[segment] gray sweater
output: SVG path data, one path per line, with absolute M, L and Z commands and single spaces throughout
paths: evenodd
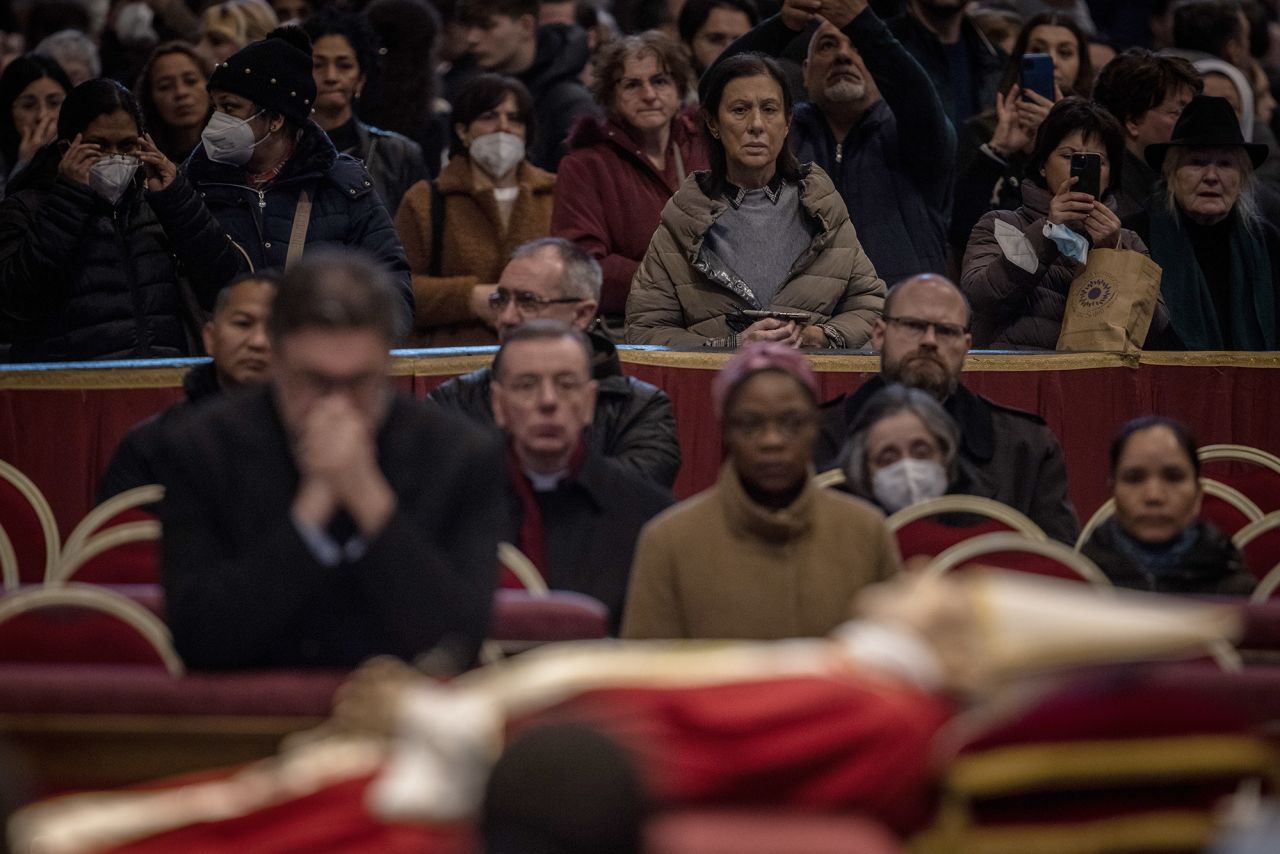
M 730 269 L 749 286 L 762 306 L 768 306 L 786 282 L 796 259 L 809 247 L 814 234 L 813 225 L 801 209 L 798 186 L 782 180 L 775 186 L 752 190 L 731 187 L 727 199 L 729 206 L 716 220 L 707 233 L 707 246 Z

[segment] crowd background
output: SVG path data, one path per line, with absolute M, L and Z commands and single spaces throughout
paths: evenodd
M 42 149 L 66 150 L 73 140 L 58 130 L 59 109 L 74 87 L 99 76 L 122 84 L 142 108 L 137 127 L 195 187 L 244 260 L 198 272 L 173 241 L 160 241 L 173 260 L 154 302 L 125 321 L 122 306 L 138 294 L 93 265 L 47 267 L 36 283 L 9 267 L 0 286 L 0 346 L 12 361 L 201 354 L 200 329 L 215 293 L 237 272 L 283 265 L 287 232 L 261 243 L 236 211 L 243 202 L 199 185 L 263 181 L 267 233 L 298 210 L 288 182 L 305 176 L 304 155 L 323 167 L 330 148 L 361 162 L 349 200 L 381 206 L 331 230 L 326 215 L 306 240 L 361 245 L 405 279 L 406 341 L 419 346 L 497 343 L 488 298 L 515 246 L 549 234 L 571 240 L 603 264 L 600 321 L 616 341 L 719 347 L 787 334 L 797 346 L 857 349 L 865 344 L 876 297 L 869 274 L 888 285 L 927 271 L 951 276 L 975 306 L 975 347 L 1054 350 L 1069 286 L 1093 245 L 1142 252 L 1164 268 L 1165 280 L 1145 344 L 1148 349 L 1274 349 L 1277 345 L 1276 289 L 1280 276 L 1280 163 L 1273 82 L 1280 73 L 1280 4 L 1267 0 L 1150 0 L 1121 4 L 1081 0 L 695 0 L 646 3 L 617 0 L 103 0 L 17 0 L 0 13 L 0 191 L 11 199 L 28 189 Z M 669 252 L 662 212 L 689 175 L 716 165 L 718 138 L 705 109 L 710 73 L 722 59 L 748 51 L 778 60 L 789 121 L 778 156 L 829 177 L 852 229 L 834 232 L 836 214 L 805 205 L 809 235 L 864 255 L 870 267 L 849 272 L 844 301 L 799 285 L 770 299 L 774 286 L 736 275 L 735 264 L 758 271 L 759 257 L 691 257 L 694 270 L 655 278 L 642 262 Z M 269 122 L 244 175 L 210 168 L 201 148 L 207 122 L 220 114 L 255 122 L 216 102 L 218 66 L 244 70 L 254 45 L 283 23 L 304 29 L 316 95 L 285 126 L 301 147 L 297 157 Z M 28 251 L 28 232 L 47 221 L 30 196 L 0 209 L 0 262 Z M 775 228 L 747 205 L 704 234 L 713 254 L 756 243 L 749 226 Z M 1096 198 L 1062 186 L 1071 153 L 1098 153 L 1106 178 Z M 703 284 L 719 275 L 744 283 L 724 318 Z M 1231 110 L 1202 108 L 1163 157 L 1185 107 L 1199 94 L 1225 99 Z M 783 329 L 775 318 L 743 323 L 738 311 L 799 309 L 808 322 Z M 152 207 L 139 172 L 110 205 Z M 655 321 L 654 300 L 669 285 L 681 294 L 674 314 Z M 852 324 L 837 319 L 855 292 L 866 316 Z M 121 325 L 118 335 L 78 334 L 113 319 Z M 1235 153 L 1207 169 L 1201 155 L 1222 148 Z M 54 294 L 35 312 L 29 294 L 43 285 Z M 70 258 L 97 257 L 86 235 Z M 189 330 L 184 339 L 155 331 L 153 324 Z M 797 282 L 824 267 L 793 265 Z M 783 255 L 804 244 L 797 226 Z M 646 293 L 628 309 L 634 279 Z M 1058 240 L 1041 234 L 1062 225 Z

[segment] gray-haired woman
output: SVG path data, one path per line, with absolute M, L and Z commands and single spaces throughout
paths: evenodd
M 944 494 L 957 475 L 958 426 L 932 395 L 898 384 L 891 384 L 876 393 L 862 410 L 850 433 L 841 460 L 848 490 L 878 505 L 887 513 L 893 513 L 918 502 Z
M 1195 96 L 1177 121 L 1170 143 L 1147 146 L 1146 161 L 1163 175 L 1164 198 L 1154 200 L 1149 209 L 1126 220 L 1126 225 L 1142 236 L 1163 272 L 1161 290 L 1176 341 L 1168 342 L 1171 347 L 1192 350 L 1275 350 L 1280 344 L 1280 231 L 1260 217 L 1254 200 L 1255 170 L 1267 157 L 1266 145 L 1246 143 L 1232 108 L 1224 98 Z

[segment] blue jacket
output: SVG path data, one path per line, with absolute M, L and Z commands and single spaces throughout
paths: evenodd
M 882 96 L 841 141 L 836 140 L 825 117 L 814 103 L 804 102 L 796 106 L 790 134 L 792 148 L 801 163 L 812 161 L 828 173 L 844 201 L 860 241 L 880 277 L 889 285 L 920 272 L 947 273 L 947 239 L 956 157 L 956 135 L 928 76 L 873 12 L 867 9 L 842 30 L 859 52 Z M 732 44 L 723 56 L 754 50 L 777 56 L 796 34 L 775 15 Z
M 309 247 L 326 243 L 361 249 L 375 257 L 393 274 L 403 301 L 400 332 L 408 332 L 414 313 L 409 268 L 399 238 L 365 168 L 354 158 L 338 153 L 322 129 L 311 121 L 305 125 L 294 152 L 278 177 L 260 192 L 246 185 L 244 168 L 210 162 L 202 147 L 196 149 L 183 167 L 189 178 L 204 199 L 205 204 L 240 249 L 245 270 L 284 266 L 296 208 L 303 188 L 310 191 L 312 209 L 305 245 Z

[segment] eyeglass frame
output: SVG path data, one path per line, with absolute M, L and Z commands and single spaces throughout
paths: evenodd
M 514 303 L 517 310 L 523 314 L 528 313 L 539 314 L 550 305 L 578 303 L 585 301 L 583 297 L 565 297 L 550 299 L 540 297 L 528 291 L 522 291 L 516 292 L 498 288 L 485 299 L 490 310 L 496 313 L 501 312 L 507 303 Z M 522 298 L 526 305 L 522 306 Z
M 932 329 L 937 340 L 958 341 L 970 332 L 970 327 L 966 325 L 929 321 L 919 318 L 912 317 L 892 316 L 885 314 L 881 318 L 888 323 L 895 324 L 905 328 L 912 335 L 917 338 L 922 338 Z M 919 324 L 921 328 L 913 328 L 913 324 Z

